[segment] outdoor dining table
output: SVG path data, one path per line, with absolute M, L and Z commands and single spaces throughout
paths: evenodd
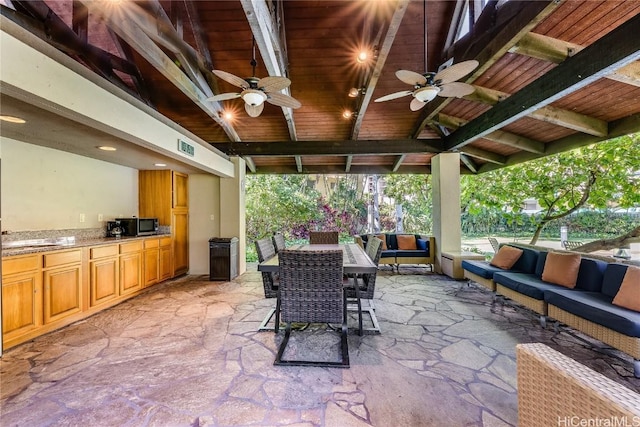
M 363 328 L 362 323 L 362 313 L 360 297 L 360 289 L 358 285 L 358 274 L 372 273 L 376 271 L 377 267 L 362 248 L 357 243 L 349 243 L 347 244 L 308 244 L 288 246 L 286 249 L 311 251 L 332 250 L 340 249 L 343 253 L 343 271 L 353 282 L 357 299 L 359 319 L 359 335 L 362 335 Z M 279 261 L 277 253 L 274 257 L 264 261 L 258 265 L 258 271 L 265 272 L 279 272 Z

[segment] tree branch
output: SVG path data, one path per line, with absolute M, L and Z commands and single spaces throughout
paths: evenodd
M 636 243 L 640 242 L 640 225 L 626 234 L 610 239 L 603 239 L 590 242 L 576 248 L 574 251 L 587 253 L 602 250 L 609 250 L 627 246 L 632 243 Z

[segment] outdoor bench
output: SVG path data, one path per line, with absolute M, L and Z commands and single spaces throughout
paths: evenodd
M 435 238 L 432 236 L 417 234 L 385 233 L 375 235 L 373 234 L 363 234 L 354 236 L 354 241 L 364 248 L 368 240 L 371 236 L 380 238 L 383 242 L 383 248 L 379 263 L 389 265 L 398 269 L 400 264 L 428 264 L 433 271 L 435 252 Z

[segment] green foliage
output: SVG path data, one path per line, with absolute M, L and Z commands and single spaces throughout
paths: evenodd
M 431 175 L 390 175 L 385 177 L 386 187 L 384 191 L 386 196 L 394 199 L 398 204 L 402 204 L 403 210 L 403 227 L 405 232 L 412 233 L 428 233 L 432 228 L 432 200 Z M 392 206 L 389 214 L 392 219 L 395 215 L 395 206 Z M 392 231 L 394 228 L 387 231 Z
M 524 226 L 526 221 L 533 220 L 536 227 L 531 243 L 536 242 L 543 228 L 552 221 L 565 217 L 580 208 L 607 208 L 614 202 L 622 208 L 640 204 L 640 177 L 637 173 L 640 169 L 640 135 L 631 135 L 528 162 L 515 166 L 501 169 L 478 176 L 464 176 L 462 180 L 462 210 L 474 216 L 489 208 L 513 213 L 509 222 L 513 225 Z M 542 214 L 526 218 L 517 214 L 522 210 L 525 200 L 530 198 L 536 199 L 542 208 Z

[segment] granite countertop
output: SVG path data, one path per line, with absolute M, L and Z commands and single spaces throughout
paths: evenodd
M 2 252 L 2 257 L 7 257 L 21 255 L 54 251 L 66 249 L 73 249 L 92 246 L 138 240 L 157 237 L 170 237 L 171 233 L 148 236 L 130 237 L 108 237 L 78 240 L 74 238 L 58 239 L 40 239 L 37 241 L 33 240 L 25 241 L 21 244 L 17 242 L 10 242 L 10 247 L 6 247 L 3 243 Z

